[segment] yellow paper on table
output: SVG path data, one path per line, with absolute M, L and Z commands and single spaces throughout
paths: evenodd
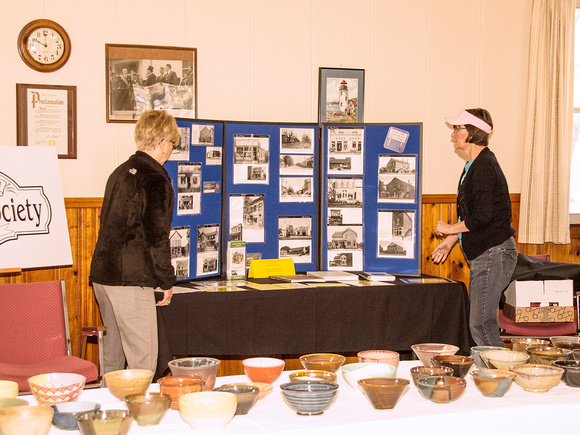
M 292 258 L 286 259 L 271 259 L 251 260 L 248 275 L 249 278 L 267 278 L 273 275 L 294 275 L 295 271 L 294 262 Z

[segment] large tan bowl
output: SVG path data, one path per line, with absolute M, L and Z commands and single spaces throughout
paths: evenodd
M 492 350 L 481 352 L 480 357 L 489 369 L 508 370 L 512 367 L 522 365 L 527 363 L 529 359 L 529 355 L 525 353 L 508 350 Z
M 183 420 L 193 429 L 210 429 L 225 428 L 234 416 L 237 408 L 237 398 L 235 394 L 229 392 L 215 391 L 202 391 L 202 392 L 186 394 L 179 399 L 179 413 Z
M 104 376 L 106 384 L 111 394 L 120 400 L 124 401 L 125 397 L 130 394 L 136 394 L 146 392 L 152 380 L 154 374 L 151 370 L 133 369 L 129 369 L 125 370 L 120 370 L 107 373 Z
M 128 409 L 133 415 L 134 419 L 139 426 L 151 426 L 159 424 L 161 420 L 165 417 L 169 408 L 172 399 L 170 395 L 165 393 L 147 392 L 146 393 L 130 394 L 125 397 L 125 402 Z
M 569 349 L 557 347 L 545 346 L 531 346 L 526 349 L 526 352 L 530 355 L 529 362 L 531 364 L 538 364 L 551 365 L 555 361 L 561 359 L 565 359 L 569 357 L 572 351 Z
M 39 405 L 44 405 L 48 406 L 59 403 L 66 402 L 75 401 L 83 390 L 86 380 L 84 376 L 73 373 L 48 373 L 46 374 L 40 374 L 29 378 L 28 382 L 31 390 Z
M 431 359 L 438 355 L 454 355 L 459 349 L 459 347 L 454 345 L 439 343 L 422 343 L 412 345 L 411 348 L 416 355 L 421 361 L 424 366 L 429 366 L 433 365 Z
M 554 366 L 534 364 L 526 364 L 513 368 L 513 371 L 516 375 L 515 382 L 522 387 L 525 391 L 536 392 L 546 392 L 551 388 L 558 385 L 564 373 L 564 369 Z
M 46 435 L 50 430 L 54 413 L 53 408 L 46 406 L 19 406 L 4 409 L 0 411 L 0 433 L 3 435 Z

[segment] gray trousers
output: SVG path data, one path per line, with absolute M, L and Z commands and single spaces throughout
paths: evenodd
M 93 288 L 99 307 L 103 324 L 107 328 L 103 340 L 104 362 L 104 369 L 105 373 L 112 371 L 125 369 L 125 362 L 128 369 L 146 369 L 155 372 L 157 363 L 158 351 L 157 318 L 154 289 L 149 287 L 129 286 L 110 286 L 93 283 Z

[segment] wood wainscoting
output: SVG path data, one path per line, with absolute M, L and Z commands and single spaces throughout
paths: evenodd
M 79 356 L 81 347 L 82 327 L 101 325 L 99 310 L 88 279 L 92 255 L 98 234 L 100 209 L 102 204 L 102 198 L 66 198 L 65 205 L 72 252 L 73 263 L 72 267 L 62 267 L 34 269 L 0 275 L 0 283 L 32 282 L 64 279 L 66 283 L 68 310 L 73 354 Z M 446 262 L 437 266 L 431 261 L 430 254 L 439 241 L 433 233 L 437 221 L 442 219 L 452 223 L 456 221 L 456 210 L 455 195 L 422 195 L 422 232 L 421 265 L 422 273 L 450 278 L 468 283 L 469 267 L 459 247 L 455 247 Z M 527 254 L 549 254 L 552 261 L 561 262 L 580 263 L 580 231 L 574 226 L 571 233 L 571 243 L 566 245 L 547 244 L 543 245 L 517 245 L 520 252 Z M 218 375 L 225 375 L 244 373 L 239 360 L 228 360 L 223 362 Z M 513 211 L 513 227 L 517 228 L 519 216 L 519 194 L 511 194 Z M 89 344 L 86 357 L 97 364 L 98 358 L 96 346 Z M 287 369 L 300 368 L 295 359 L 289 359 Z

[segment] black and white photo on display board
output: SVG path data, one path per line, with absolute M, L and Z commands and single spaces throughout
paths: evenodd
M 328 207 L 362 207 L 363 197 L 363 181 L 362 177 L 328 177 L 327 182 L 327 203 Z
M 328 265 L 329 269 L 333 267 L 336 268 L 339 266 L 333 266 L 337 261 L 337 255 L 342 255 L 348 252 L 348 257 L 350 264 L 349 268 L 352 270 L 362 270 L 363 260 L 362 252 L 363 250 L 363 227 L 360 223 L 359 225 L 355 225 L 327 226 L 328 240 L 327 238 Z
M 278 220 L 279 258 L 293 258 L 294 263 L 312 263 L 312 216 L 279 216 Z
M 377 256 L 387 258 L 415 258 L 414 248 L 416 239 L 415 210 L 378 210 L 377 228 L 378 242 L 378 249 Z
M 307 175 L 312 176 L 314 171 L 314 159 L 313 155 L 280 154 L 280 175 Z
M 188 161 L 190 158 L 190 137 L 191 131 L 189 127 L 178 127 L 179 135 L 180 138 L 178 143 L 174 145 L 172 153 L 168 160 L 177 161 Z
M 220 193 L 220 183 L 215 181 L 210 181 L 212 182 L 204 182 L 203 185 L 203 192 L 204 194 L 211 193 Z
M 401 203 L 414 203 L 416 196 L 415 175 L 379 175 L 378 180 L 378 203 L 396 202 Z
M 219 254 L 220 233 L 218 224 L 198 225 L 197 238 L 197 276 L 210 275 L 214 275 L 218 270 L 219 258 L 220 252 Z
M 177 180 L 178 204 L 177 215 L 192 215 L 201 213 L 201 163 L 178 163 Z
M 222 163 L 222 147 L 210 146 L 209 145 L 206 149 L 206 165 L 211 166 L 221 165 Z
M 328 130 L 328 167 L 327 174 L 363 174 L 364 148 L 364 129 L 360 128 L 336 127 L 330 127 Z
M 314 140 L 314 128 L 280 128 L 280 153 L 297 154 L 313 154 L 315 145 Z
M 229 241 L 244 241 L 248 243 L 264 242 L 265 237 L 264 234 L 265 223 L 264 194 L 258 194 L 254 195 L 248 194 L 242 194 L 238 195 L 230 195 L 229 208 L 230 206 L 229 233 Z
M 280 191 L 280 202 L 313 202 L 313 177 L 280 177 L 279 181 Z
M 266 135 L 255 135 L 234 135 L 234 175 L 233 180 L 234 184 L 269 184 L 269 167 L 270 151 L 269 146 L 270 138 Z
M 199 124 L 192 124 L 191 129 L 191 144 L 194 146 L 214 146 L 214 140 L 215 128 L 213 125 Z
M 190 274 L 189 268 L 190 260 L 190 226 L 183 226 L 181 227 L 175 227 L 171 229 L 170 236 L 171 256 L 171 260 L 178 280 L 187 278 Z

